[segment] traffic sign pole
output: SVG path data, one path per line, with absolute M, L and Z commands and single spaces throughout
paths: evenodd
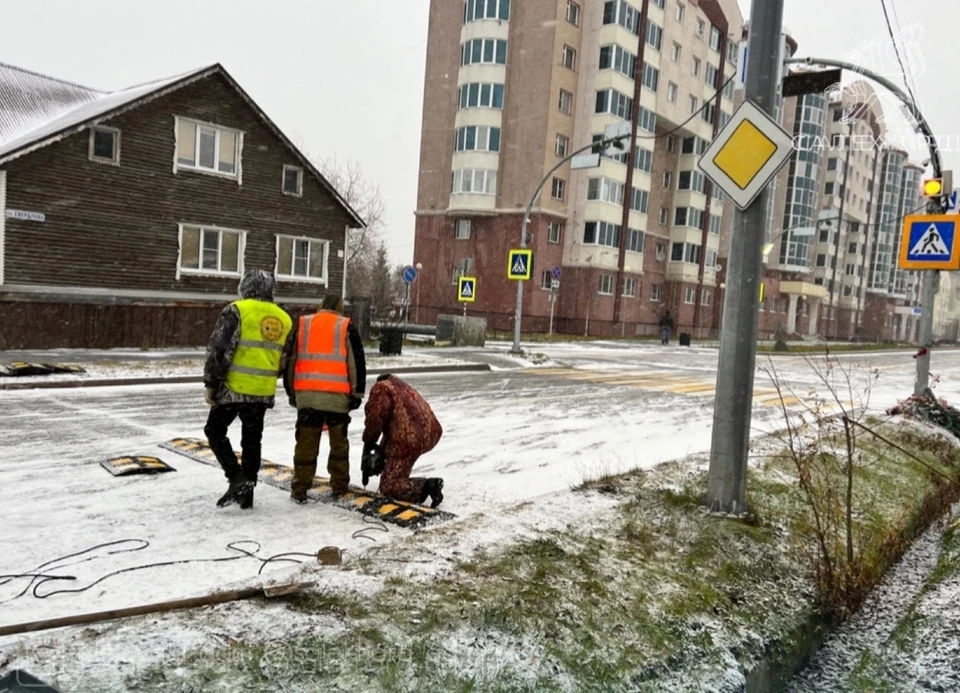
M 746 511 L 746 483 L 758 323 L 757 298 L 760 290 L 767 202 L 771 190 L 766 184 L 745 210 L 736 214 L 728 259 L 728 277 L 725 292 L 708 482 L 707 505 L 714 511 L 742 514 Z M 745 96 L 768 115 L 774 112 L 781 38 L 784 0 L 753 0 L 751 11 Z

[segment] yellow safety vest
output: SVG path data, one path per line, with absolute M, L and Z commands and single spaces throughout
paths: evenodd
M 292 320 L 286 312 L 274 303 L 255 299 L 243 299 L 233 303 L 240 313 L 240 336 L 238 346 L 233 356 L 226 380 L 227 388 L 239 394 L 258 396 L 275 396 L 282 352 L 287 337 L 292 327 Z

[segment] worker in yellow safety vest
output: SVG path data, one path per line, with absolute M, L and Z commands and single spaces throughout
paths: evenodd
M 220 314 L 210 339 L 204 371 L 205 400 L 211 407 L 204 431 L 210 445 L 229 482 L 228 491 L 216 502 L 219 508 L 235 502 L 243 509 L 253 508 L 253 491 L 261 465 L 261 443 L 266 409 L 273 407 L 285 341 L 292 328 L 292 320 L 287 313 L 273 302 L 275 279 L 264 270 L 251 270 L 245 274 L 239 285 L 240 300 L 230 303 Z M 227 434 L 229 426 L 239 417 L 242 427 L 241 437 L 242 465 L 238 460 Z
M 361 337 L 351 320 L 343 315 L 343 303 L 341 297 L 328 295 L 323 300 L 318 312 L 300 318 L 288 337 L 284 353 L 283 377 L 290 404 L 298 409 L 291 499 L 302 504 L 308 501 L 307 491 L 314 485 L 321 435 L 325 426 L 328 430 L 330 445 L 327 468 L 330 478 L 330 491 L 337 496 L 346 493 L 349 485 L 349 444 L 347 434 L 351 418 L 349 412 L 359 408 L 366 389 L 366 373 L 365 356 Z

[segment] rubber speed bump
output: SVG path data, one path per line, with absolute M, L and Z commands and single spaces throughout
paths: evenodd
M 337 496 L 333 495 L 328 478 L 317 476 L 307 494 L 309 498 L 344 509 L 360 513 L 402 527 L 413 528 L 436 522 L 453 519 L 456 515 L 441 510 L 389 498 L 378 493 L 351 486 L 347 493 Z M 172 451 L 199 462 L 220 468 L 219 464 L 206 441 L 192 438 L 177 438 L 159 445 L 163 448 Z M 290 491 L 293 474 L 293 468 L 266 460 L 262 460 L 259 478 L 262 482 L 286 491 Z
M 150 456 L 125 456 L 102 461 L 101 465 L 114 476 L 126 476 L 138 474 L 156 474 L 175 471 L 175 469 L 158 458 Z
M 12 362 L 8 363 L 0 364 L 0 376 L 21 377 L 53 374 L 58 373 L 84 373 L 86 372 L 82 367 L 73 365 L 42 363 Z

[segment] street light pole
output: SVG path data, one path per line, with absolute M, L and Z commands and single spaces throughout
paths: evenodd
M 721 335 L 711 451 L 708 479 L 707 506 L 713 510 L 741 515 L 746 509 L 746 483 L 759 312 L 757 306 L 762 271 L 766 210 L 770 189 L 766 186 L 747 209 L 736 214 L 728 259 L 727 289 L 724 304 L 724 328 Z M 780 54 L 784 0 L 753 0 L 750 22 L 745 97 L 768 114 L 774 114 Z
M 416 305 L 415 316 L 415 320 L 419 325 L 419 314 L 420 292 L 420 287 L 422 280 L 420 274 L 423 267 L 422 263 L 417 262 L 415 268 L 418 273 L 417 278 Z
M 580 154 L 595 148 L 602 152 L 612 145 L 616 146 L 621 144 L 623 140 L 628 139 L 632 135 L 628 133 L 592 143 L 572 152 L 558 161 L 544 176 L 536 188 L 525 210 L 521 226 L 520 249 L 527 248 L 528 229 L 532 208 L 546 183 L 550 178 L 560 167 Z M 510 353 L 516 355 L 521 355 L 520 341 L 523 299 L 524 280 L 517 280 L 516 303 L 514 321 L 514 336 L 513 343 Z

